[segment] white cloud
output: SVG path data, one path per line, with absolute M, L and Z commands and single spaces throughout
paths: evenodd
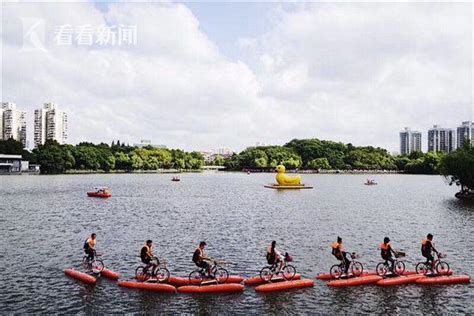
M 108 141 L 118 139 L 132 143 L 144 138 L 175 147 L 202 149 L 226 146 L 241 149 L 258 141 L 269 143 L 283 143 L 295 137 L 317 137 L 361 144 L 381 145 L 391 150 L 397 149 L 398 130 L 407 125 L 424 130 L 434 123 L 453 126 L 472 115 L 471 30 L 472 19 L 467 4 L 382 4 L 378 5 L 318 4 L 297 6 L 295 10 L 287 11 L 277 7 L 272 13 L 270 31 L 257 37 L 236 39 L 241 48 L 241 61 L 233 61 L 223 56 L 218 47 L 199 27 L 199 21 L 184 4 L 115 3 L 104 13 L 89 3 L 47 4 L 30 3 L 26 4 L 10 3 L 4 5 L 3 39 L 2 100 L 14 102 L 31 112 L 43 102 L 54 101 L 70 113 L 71 141 Z M 76 25 L 137 25 L 137 46 L 56 47 L 49 42 L 47 53 L 21 51 L 22 40 L 21 17 L 37 17 L 45 19 L 50 37 L 54 25 L 69 24 Z M 28 131 L 32 136 L 32 113 Z

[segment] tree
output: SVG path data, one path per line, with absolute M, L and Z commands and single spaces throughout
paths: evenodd
M 75 161 L 74 157 L 71 152 L 71 148 L 67 145 L 60 145 L 55 141 L 51 140 L 47 140 L 44 145 L 40 145 L 35 149 L 33 151 L 34 158 L 33 162 L 41 165 L 41 173 L 48 174 L 62 173 L 67 170 L 72 169 L 75 165 Z
M 12 138 L 8 138 L 10 139 L 0 141 L 0 154 L 6 154 L 19 155 L 23 154 L 23 145 L 21 142 L 17 141 Z
M 445 156 L 441 159 L 440 168 L 441 173 L 450 180 L 450 185 L 455 184 L 461 187 L 461 191 L 456 194 L 456 197 L 463 199 L 469 199 L 474 200 L 474 147 L 471 146 L 469 141 L 465 141 L 463 147 Z
M 320 169 L 327 170 L 331 169 L 331 167 L 327 159 L 328 158 L 317 158 L 312 160 L 308 163 L 308 167 L 311 169 L 318 170 Z

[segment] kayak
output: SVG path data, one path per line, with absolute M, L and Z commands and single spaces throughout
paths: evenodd
M 93 192 L 87 192 L 87 195 L 90 197 L 107 198 L 111 197 L 112 195 L 111 193 L 107 193 Z
M 429 277 L 421 278 L 417 280 L 416 281 L 417 284 L 432 285 L 444 285 L 453 284 L 470 283 L 470 276 L 466 275 L 453 275 L 451 276 L 445 276 Z
M 262 280 L 260 276 L 255 276 L 245 280 L 243 284 L 251 286 L 269 283 L 263 280 Z M 276 282 L 287 281 L 281 276 L 277 276 L 279 277 L 273 277 L 271 281 L 272 282 Z M 301 279 L 301 275 L 297 273 L 296 273 L 293 278 L 292 280 L 299 280 Z
M 327 285 L 333 287 L 337 287 L 356 286 L 370 284 L 375 283 L 383 279 L 383 278 L 377 275 L 366 275 L 368 276 L 364 276 L 347 279 L 342 279 L 330 281 Z
M 417 280 L 425 277 L 424 275 L 418 274 L 410 274 L 408 275 L 398 276 L 394 277 L 386 278 L 377 282 L 376 285 L 383 286 L 388 286 L 401 285 L 406 284 L 413 283 Z
M 195 293 L 199 294 L 206 293 L 231 293 L 242 292 L 244 289 L 244 285 L 240 284 L 231 283 L 227 284 L 220 284 L 200 286 L 192 285 L 188 285 L 179 287 L 178 290 L 179 293 Z
M 101 275 L 102 275 L 107 278 L 114 280 L 118 280 L 119 279 L 119 275 L 118 273 L 108 269 L 103 269 L 105 270 L 101 271 Z
M 282 281 L 284 282 L 271 283 L 260 285 L 255 288 L 255 291 L 261 293 L 266 293 L 271 292 L 282 291 L 292 289 L 297 289 L 309 287 L 313 287 L 314 285 L 314 281 L 310 279 L 300 279 L 302 280 Z
M 316 276 L 316 279 L 323 280 L 335 280 L 335 278 L 329 273 L 323 273 L 325 274 L 320 274 Z M 362 276 L 372 275 L 376 275 L 378 274 L 374 271 L 364 271 L 362 274 Z M 351 273 L 349 273 L 347 277 L 341 279 L 343 279 L 353 278 L 357 276 L 355 276 Z
M 200 280 L 189 280 L 189 278 L 180 277 L 176 277 L 170 276 L 168 283 L 175 286 L 197 285 L 201 284 Z M 244 279 L 243 277 L 239 276 L 229 276 L 225 282 L 222 278 L 216 280 L 214 279 L 203 279 L 204 283 L 208 282 L 212 282 L 221 284 L 224 283 L 228 284 L 229 283 L 240 283 L 245 280 Z
M 88 284 L 95 284 L 96 282 L 96 278 L 88 274 L 72 269 L 65 269 L 64 272 L 66 275 L 70 277 Z
M 168 284 L 156 283 L 141 282 L 127 281 L 121 281 L 117 283 L 120 286 L 130 288 L 145 290 L 157 292 L 170 293 L 176 293 L 176 288 L 173 286 Z

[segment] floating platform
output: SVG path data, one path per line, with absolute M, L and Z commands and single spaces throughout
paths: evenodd
M 381 276 L 375 275 L 366 275 L 368 276 L 364 276 L 347 279 L 342 279 L 330 281 L 327 285 L 333 287 L 338 287 L 357 286 L 362 285 L 371 284 L 375 283 L 383 279 Z
M 269 185 L 264 185 L 265 188 L 276 189 L 288 190 L 291 189 L 313 189 L 313 187 L 312 186 L 301 184 L 303 185 L 285 185 L 271 184 L 267 184 Z
M 108 269 L 104 269 L 100 274 L 105 277 L 112 280 L 117 280 L 119 279 L 119 275 L 118 273 Z
M 341 280 L 348 279 L 358 277 L 350 273 L 346 276 L 341 278 L 335 278 L 329 273 L 323 273 L 325 274 L 320 274 L 316 276 L 316 279 L 327 281 L 330 280 L 343 279 Z M 378 274 L 374 271 L 363 271 L 361 276 L 376 275 Z
M 260 285 L 255 288 L 255 291 L 260 293 L 264 293 L 280 291 L 295 289 L 305 288 L 314 286 L 314 281 L 310 279 L 303 279 L 299 280 L 295 280 L 279 282 L 275 283 L 271 283 Z
M 70 277 L 88 284 L 95 284 L 97 280 L 96 278 L 88 274 L 72 269 L 65 269 L 64 272 L 66 275 Z
M 234 293 L 243 292 L 245 286 L 241 284 L 230 283 L 228 284 L 218 284 L 201 286 L 191 285 L 182 286 L 178 288 L 178 293 L 192 293 L 196 294 L 211 293 Z
M 407 284 L 413 283 L 419 279 L 424 278 L 425 278 L 425 276 L 421 274 L 408 274 L 410 275 L 395 276 L 386 278 L 377 282 L 376 285 L 381 286 L 391 286 Z
M 438 276 L 432 277 L 426 276 L 428 277 L 421 278 L 415 281 L 417 284 L 430 285 L 444 285 L 455 284 L 470 283 L 471 277 L 467 275 L 454 275 L 450 276 Z
M 255 276 L 245 280 L 244 283 L 245 285 L 254 286 L 263 284 L 268 283 L 270 283 L 265 281 L 259 276 Z M 273 277 L 271 281 L 272 283 L 276 282 L 280 282 L 287 281 L 280 275 L 277 277 Z M 299 280 L 301 279 L 301 275 L 297 273 L 293 276 L 292 280 Z
M 180 277 L 176 277 L 170 276 L 168 283 L 175 286 L 197 285 L 199 285 L 202 283 L 198 280 L 189 280 L 189 278 Z M 225 282 L 222 278 L 217 279 L 204 279 L 201 281 L 205 283 L 209 282 L 211 283 L 228 284 L 233 283 L 237 284 L 243 282 L 244 278 L 240 276 L 229 276 Z
M 119 286 L 136 289 L 151 291 L 155 292 L 168 293 L 176 293 L 176 288 L 173 286 L 169 284 L 155 283 L 141 282 L 129 281 L 121 281 L 117 283 Z

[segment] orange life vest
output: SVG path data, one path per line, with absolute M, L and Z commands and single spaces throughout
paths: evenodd
M 384 244 L 386 243 L 382 243 L 380 246 L 380 249 L 384 251 L 386 251 L 390 249 L 390 243 Z

